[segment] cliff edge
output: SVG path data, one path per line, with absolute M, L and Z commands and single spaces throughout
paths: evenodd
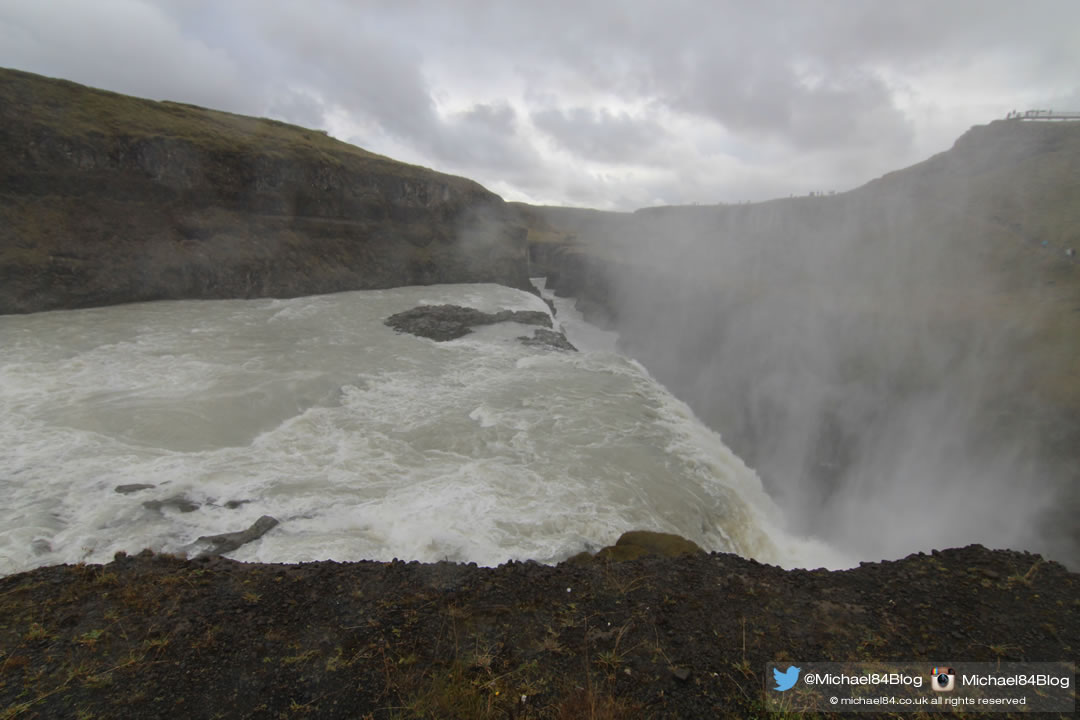
M 919 662 L 929 668 L 944 662 L 1058 662 L 1075 657 L 1080 637 L 1080 576 L 1037 556 L 972 546 L 861 566 L 844 572 L 784 570 L 731 555 L 694 552 L 670 558 L 647 554 L 621 563 L 612 556 L 551 567 L 529 562 L 482 569 L 473 565 L 390 562 L 249 564 L 218 558 L 189 561 L 147 552 L 103 565 L 54 566 L 0 579 L 0 713 L 3 717 L 246 718 L 493 718 L 640 720 L 650 718 L 761 718 L 769 715 L 764 698 L 768 662 Z M 828 717 L 866 717 L 863 712 Z
M 319 131 L 182 104 L 139 99 L 13 70 L 0 69 L 0 315 L 161 299 L 276 297 L 436 283 L 493 282 L 529 290 L 524 230 L 515 225 L 501 198 L 472 181 L 397 162 L 336 140 Z

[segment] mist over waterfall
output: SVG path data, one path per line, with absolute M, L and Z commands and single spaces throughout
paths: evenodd
M 760 476 L 795 532 L 812 535 L 869 561 L 971 543 L 1033 550 L 1073 565 L 1080 554 L 1077 449 L 1080 445 L 1074 376 L 1078 266 L 1067 256 L 1068 228 L 1059 221 L 1075 212 L 1075 187 L 1020 191 L 1012 178 L 1048 172 L 1047 151 L 1075 158 L 1075 145 L 1067 129 L 1010 126 L 973 130 L 951 152 L 841 195 L 794 198 L 752 205 L 652 208 L 629 214 L 574 215 L 553 210 L 546 216 L 552 230 L 567 231 L 594 257 L 592 275 L 582 284 L 583 307 L 599 304 L 620 337 L 620 346 L 695 410 Z

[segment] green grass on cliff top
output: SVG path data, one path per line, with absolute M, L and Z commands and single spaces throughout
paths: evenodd
M 429 175 L 437 171 L 400 162 L 335 139 L 322 132 L 266 118 L 257 118 L 168 101 L 159 102 L 88 87 L 69 81 L 49 78 L 16 70 L 0 68 L 0 118 L 9 112 L 18 114 L 20 121 L 50 128 L 65 137 L 96 139 L 111 135 L 137 138 L 168 137 L 186 140 L 210 150 L 238 152 L 254 152 L 296 158 L 318 156 L 327 161 L 347 162 L 354 167 L 358 161 L 376 168 L 393 167 L 396 174 L 408 176 Z M 439 173 L 446 182 L 475 185 L 472 180 Z

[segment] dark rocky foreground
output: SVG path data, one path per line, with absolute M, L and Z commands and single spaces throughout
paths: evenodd
M 529 291 L 525 235 L 500 198 L 473 181 L 398 162 L 335 140 L 320 132 L 265 119 L 240 116 L 182 104 L 139 99 L 0 68 L 0 315 L 162 299 L 276 297 L 436 283 L 495 282 Z
M 767 717 L 761 695 L 768 661 L 1002 660 L 1075 661 L 1080 647 L 1080 576 L 1030 554 L 970 547 L 861 566 L 847 572 L 787 571 L 726 554 L 707 555 L 675 542 L 673 558 L 645 555 L 640 548 L 554 566 L 513 562 L 493 569 L 447 563 L 322 562 L 296 565 L 244 564 L 216 557 L 193 561 L 158 555 L 119 556 L 111 564 L 48 567 L 0 579 L 0 718 L 740 718 Z

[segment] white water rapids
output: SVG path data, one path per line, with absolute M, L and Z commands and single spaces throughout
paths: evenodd
M 844 566 L 850 561 L 821 543 L 789 537 L 757 476 L 639 364 L 614 352 L 614 337 L 589 326 L 562 300 L 557 321 L 582 353 L 523 346 L 516 338 L 535 329 L 510 322 L 482 328 L 445 344 L 396 332 L 382 324 L 389 315 L 422 304 L 452 303 L 481 309 L 548 310 L 539 297 L 493 284 L 398 288 L 282 300 L 179 301 L 0 317 L 0 574 L 61 562 L 107 562 L 117 550 L 182 552 L 199 536 L 244 529 L 264 513 L 282 521 L 271 533 L 229 555 L 238 560 L 275 562 L 376 559 L 454 560 L 493 565 L 515 558 L 552 562 L 612 543 L 626 529 L 648 529 L 678 533 L 711 550 L 730 551 L 785 566 Z M 146 508 L 142 503 L 178 496 L 200 506 L 194 511 Z M 120 495 L 117 485 L 149 483 L 155 487 Z

